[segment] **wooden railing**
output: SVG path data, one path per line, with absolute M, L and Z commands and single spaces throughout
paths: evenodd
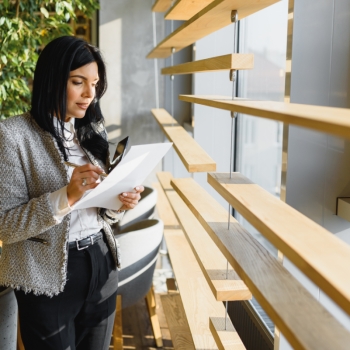
M 172 142 L 175 150 L 182 161 L 188 172 L 201 172 L 216 171 L 216 163 L 195 141 L 182 126 L 180 126 L 174 118 L 164 109 L 153 109 L 152 113 L 155 119 L 168 139 L 168 140 Z
M 159 209 L 160 216 L 165 223 L 165 235 L 181 298 L 193 340 L 193 346 L 197 349 L 212 349 L 214 339 L 218 349 L 245 349 L 230 321 L 224 326 L 223 300 L 247 300 L 253 295 L 293 347 L 297 349 L 333 350 L 350 348 L 350 332 L 313 297 L 252 235 L 231 216 L 228 227 L 228 212 L 191 178 L 183 179 L 173 179 L 170 173 L 160 173 L 159 178 L 162 188 Z M 274 197 L 240 174 L 209 173 L 208 183 L 238 212 L 287 257 L 343 310 L 350 315 L 350 275 L 348 271 L 350 260 L 350 247 L 320 226 L 283 202 Z M 232 11 L 237 9 L 240 19 L 278 1 L 238 0 L 192 1 L 178 0 L 166 15 L 167 19 L 183 19 L 188 20 L 156 46 L 147 58 L 158 58 L 165 57 L 230 24 Z M 180 100 L 297 125 L 350 139 L 350 110 L 346 109 L 263 101 L 234 100 L 230 97 L 180 95 Z M 187 169 L 193 169 L 191 164 L 206 164 L 201 171 L 207 171 L 207 165 L 215 163 L 166 111 L 158 109 L 152 111 L 158 123 L 168 139 L 174 143 L 175 149 Z M 226 55 L 164 68 L 161 73 L 172 75 L 224 70 L 251 69 L 253 65 L 252 55 Z M 230 263 L 226 277 L 225 260 Z
M 164 12 L 168 10 L 171 5 L 172 1 L 173 0 L 156 0 L 152 8 L 152 11 L 155 12 Z
M 248 16 L 280 0 L 215 0 L 198 13 L 193 16 L 181 26 L 162 41 L 148 54 L 147 58 L 165 58 L 170 56 L 174 48 L 176 52 L 192 44 L 198 40 L 214 32 L 231 24 L 231 10 L 238 10 L 240 19 Z
M 182 64 L 170 67 L 163 68 L 161 72 L 164 75 L 190 74 L 194 73 L 203 72 L 209 72 L 227 70 L 242 70 L 253 69 L 254 65 L 254 55 L 250 54 L 228 54 L 230 55 L 225 55 Z
M 172 20 L 188 20 L 214 1 L 215 0 L 177 0 L 171 8 L 165 15 L 165 19 Z
M 180 95 L 179 99 L 183 101 L 190 102 L 216 108 L 278 121 L 299 126 L 313 129 L 318 131 L 332 134 L 346 138 L 350 138 L 350 109 L 342 108 L 327 107 L 280 102 L 268 101 L 250 101 L 237 99 L 232 101 L 232 97 L 224 96 L 208 96 Z
M 209 323 L 209 317 L 213 317 L 219 319 L 223 319 L 225 309 L 222 303 L 216 301 L 212 292 L 209 287 L 195 256 L 172 210 L 165 194 L 171 193 L 175 191 L 170 187 L 170 179 L 168 174 L 159 174 L 161 185 L 156 186 L 159 194 L 159 198 L 157 207 L 159 215 L 164 223 L 164 234 L 166 241 L 169 254 L 175 275 L 180 294 L 181 300 L 181 305 L 175 307 L 181 309 L 183 306 L 186 316 L 186 320 L 182 319 L 179 314 L 176 321 L 172 321 L 173 328 L 182 327 L 187 323 L 190 331 L 195 349 L 217 349 L 217 342 L 225 345 L 227 334 L 220 333 L 220 329 L 215 328 L 211 329 Z M 245 348 L 230 320 L 227 323 L 230 336 L 230 342 L 234 341 L 235 346 L 232 350 L 244 350 Z M 180 303 L 179 299 L 176 303 Z

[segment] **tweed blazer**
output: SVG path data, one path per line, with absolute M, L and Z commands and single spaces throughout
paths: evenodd
M 68 251 L 68 240 L 71 214 L 66 215 L 60 223 L 55 220 L 53 210 L 49 201 L 49 194 L 67 185 L 69 181 L 66 165 L 55 140 L 50 133 L 43 131 L 28 113 L 10 118 L 0 123 L 0 239 L 3 243 L 2 254 L 0 261 L 0 285 L 31 292 L 37 295 L 44 294 L 48 296 L 52 296 L 62 292 L 66 283 Z M 110 227 L 99 214 L 99 221 L 103 224 L 103 228 L 117 267 L 120 263 L 119 254 L 119 247 Z M 48 244 L 44 244 L 27 240 L 30 236 L 46 240 Z M 90 152 L 89 157 L 94 159 Z

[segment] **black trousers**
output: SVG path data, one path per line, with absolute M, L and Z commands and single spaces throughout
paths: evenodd
M 107 350 L 110 343 L 116 305 L 116 298 L 118 279 L 118 273 L 114 269 L 115 263 L 104 238 L 86 249 L 79 251 L 74 248 L 69 250 L 67 279 L 67 283 L 63 292 L 51 298 L 43 295 L 36 296 L 32 293 L 26 294 L 22 291 L 15 291 L 18 304 L 21 333 L 24 345 L 26 350 Z

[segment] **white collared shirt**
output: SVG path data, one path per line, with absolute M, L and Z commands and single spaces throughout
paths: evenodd
M 67 195 L 67 186 L 66 186 L 50 194 L 49 198 L 50 198 L 51 205 L 55 214 L 55 218 L 60 222 L 62 221 L 63 217 L 69 213 L 71 213 L 69 236 L 69 242 L 79 240 L 98 232 L 102 229 L 102 225 L 97 221 L 98 215 L 96 207 L 91 208 L 74 210 L 69 205 Z M 69 147 L 68 157 L 68 161 L 79 165 L 89 164 L 89 161 L 79 144 L 75 134 L 74 123 L 75 119 L 71 117 L 70 121 L 65 123 L 64 137 L 68 141 L 64 141 L 64 146 Z M 68 173 L 69 179 L 71 178 L 74 168 L 68 166 Z M 108 211 L 109 216 L 115 217 L 116 213 Z M 61 132 L 60 128 L 57 123 L 59 132 Z

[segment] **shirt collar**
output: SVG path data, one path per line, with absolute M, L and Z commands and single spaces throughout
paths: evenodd
M 69 135 L 66 136 L 70 136 L 70 135 L 75 133 L 75 126 L 74 128 L 75 122 L 75 118 L 70 118 L 70 120 L 69 121 L 64 123 L 64 133 Z M 55 116 L 54 117 L 54 124 L 57 129 L 60 134 L 61 132 L 61 128 L 59 123 L 59 119 Z

